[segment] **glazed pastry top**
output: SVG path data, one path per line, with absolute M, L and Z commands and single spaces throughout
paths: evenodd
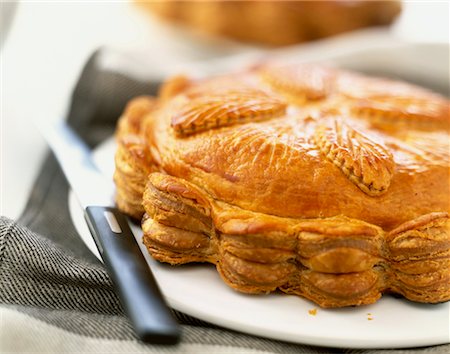
M 372 78 L 327 67 L 311 65 L 280 65 L 269 63 L 247 71 L 206 80 L 191 80 L 180 77 L 168 81 L 163 87 L 155 109 L 145 118 L 142 131 L 153 160 L 163 172 L 186 180 L 202 188 L 215 199 L 252 211 L 285 217 L 304 218 L 319 218 L 340 215 L 369 222 L 389 230 L 420 215 L 438 211 L 450 211 L 449 194 L 450 183 L 449 176 L 449 101 L 442 96 L 409 84 L 383 79 Z

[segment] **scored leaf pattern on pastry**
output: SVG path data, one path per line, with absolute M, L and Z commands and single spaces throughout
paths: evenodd
M 177 135 L 182 136 L 186 136 L 211 129 L 273 118 L 281 116 L 285 114 L 287 105 L 284 101 L 277 97 L 262 90 L 244 86 L 240 88 L 227 88 L 219 87 L 201 95 L 196 94 L 192 97 L 186 96 L 177 111 L 172 117 L 171 122 L 172 127 Z
M 358 117 L 365 118 L 372 122 L 375 127 L 387 129 L 391 128 L 395 129 L 401 126 L 407 126 L 420 129 L 431 130 L 437 127 L 445 128 L 449 128 L 449 107 L 443 102 L 439 100 L 413 98 L 389 97 L 376 99 L 364 100 L 355 102 L 352 108 L 352 112 Z
M 448 129 L 450 124 L 449 115 L 449 105 L 448 100 L 441 96 L 425 89 L 409 84 L 396 82 L 385 79 L 369 78 L 347 73 L 340 76 L 338 82 L 340 92 L 345 96 L 351 99 L 351 110 L 357 118 L 365 118 L 372 122 L 375 127 L 387 129 L 396 129 L 400 125 L 408 126 L 420 129 L 432 130 L 439 127 Z
M 395 166 L 392 154 L 387 148 L 360 132 L 359 132 L 346 123 L 339 119 L 334 119 L 330 123 L 317 126 L 315 134 L 315 140 L 322 153 L 334 164 L 339 167 L 344 174 L 365 193 L 371 196 L 377 196 L 386 192 L 391 182 Z
M 262 72 L 263 80 L 267 81 L 274 89 L 288 96 L 295 101 L 314 100 L 320 100 L 325 98 L 333 91 L 336 75 L 335 70 L 327 67 L 315 65 L 287 65 L 289 66 L 269 67 Z

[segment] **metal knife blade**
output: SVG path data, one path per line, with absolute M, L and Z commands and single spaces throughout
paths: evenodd
M 180 338 L 180 328 L 174 319 L 164 300 L 153 275 L 142 254 L 129 226 L 127 218 L 114 206 L 112 197 L 114 189 L 112 182 L 107 180 L 97 169 L 91 157 L 91 153 L 87 145 L 64 123 L 56 125 L 38 126 L 55 155 L 68 181 L 83 207 L 87 223 L 123 306 L 130 320 L 137 335 L 145 342 L 161 344 L 176 344 Z
M 92 160 L 91 152 L 88 146 L 75 134 L 73 130 L 64 123 L 60 123 L 55 125 L 40 125 L 39 128 L 55 155 L 70 185 L 74 191 L 83 209 L 93 205 L 110 206 L 114 206 L 113 192 L 115 188 L 111 180 L 106 179 L 99 171 Z

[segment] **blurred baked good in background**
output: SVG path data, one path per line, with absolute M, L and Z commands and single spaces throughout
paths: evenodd
M 322 1 L 318 0 L 306 1 L 286 1 L 282 0 L 262 1 L 253 0 L 241 1 L 220 0 L 200 1 L 183 1 L 163 0 L 148 2 L 138 2 L 138 5 L 164 19 L 187 26 L 200 31 L 241 41 L 273 46 L 289 45 L 330 36 L 366 27 L 388 25 L 392 23 L 401 12 L 401 1 L 354 1 L 344 0 Z

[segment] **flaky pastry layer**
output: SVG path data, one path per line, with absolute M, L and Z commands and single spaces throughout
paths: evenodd
M 192 262 L 209 262 L 215 264 L 224 281 L 236 290 L 249 293 L 266 293 L 278 290 L 307 298 L 324 307 L 338 307 L 373 303 L 385 292 L 396 292 L 413 301 L 433 303 L 445 301 L 450 298 L 450 225 L 448 213 L 431 213 L 407 222 L 388 232 L 374 225 L 342 216 L 320 219 L 287 219 L 247 211 L 216 201 L 188 182 L 178 178 L 158 173 L 151 173 L 143 200 L 146 213 L 143 220 L 144 243 L 155 259 L 172 264 L 182 264 Z

